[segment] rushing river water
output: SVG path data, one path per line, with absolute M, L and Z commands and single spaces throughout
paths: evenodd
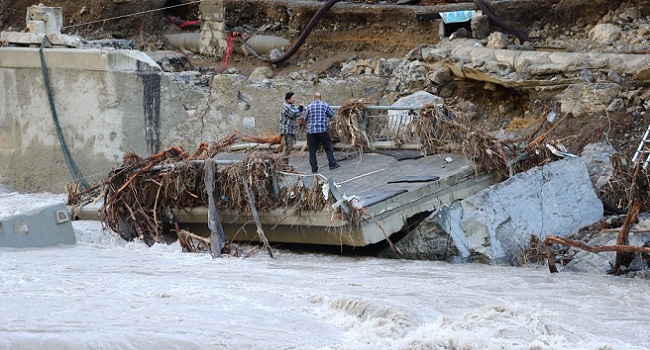
M 250 257 L 212 259 L 209 254 L 182 253 L 179 244 L 147 246 L 138 242 L 127 243 L 111 232 L 103 231 L 99 222 L 78 221 L 73 223 L 78 242 L 75 246 L 28 249 L 0 248 L 0 349 L 603 349 L 648 349 L 650 345 L 650 295 L 647 281 L 602 275 L 567 273 L 550 274 L 546 268 L 496 267 L 476 264 L 452 265 L 441 262 L 360 258 L 278 251 L 274 260 L 262 250 Z M 60 194 L 0 194 L 0 218 L 16 214 L 28 208 L 62 201 Z

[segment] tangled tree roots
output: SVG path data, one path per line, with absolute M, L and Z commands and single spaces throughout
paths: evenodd
M 366 152 L 372 150 L 370 139 L 366 131 L 366 127 L 367 123 L 364 111 L 367 104 L 360 101 L 353 101 L 345 104 L 339 109 L 337 117 L 331 119 L 330 123 L 330 127 L 333 139 L 352 145 L 350 147 L 359 153 Z
M 445 151 L 453 151 L 454 146 L 458 147 L 461 145 L 455 145 L 450 141 L 454 140 L 453 135 L 446 135 L 442 133 L 447 130 L 441 127 L 443 123 L 450 123 L 450 121 L 435 104 L 426 104 L 420 111 L 420 116 L 413 121 L 411 127 L 407 132 L 406 139 L 411 142 L 419 143 L 421 151 L 425 154 L 432 154 Z
M 198 164 L 191 162 L 182 162 L 190 158 L 188 154 L 179 147 L 173 147 L 144 160 L 132 153 L 125 155 L 123 166 L 115 169 L 104 182 L 105 203 L 100 213 L 103 224 L 121 235 L 125 240 L 131 240 L 137 237 L 150 244 L 157 242 L 161 243 L 165 241 L 161 231 L 163 217 L 169 217 L 169 209 L 181 207 L 193 207 L 204 203 L 202 190 L 203 172 Z M 174 163 L 173 167 L 166 166 Z
M 208 194 L 205 187 L 204 160 L 223 150 L 238 138 L 231 136 L 211 147 L 204 142 L 192 156 L 179 147 L 172 147 L 144 160 L 131 152 L 124 156 L 122 166 L 115 169 L 99 184 L 94 186 L 95 191 L 86 191 L 82 193 L 69 193 L 69 204 L 89 203 L 89 196 L 96 195 L 99 188 L 105 203 L 99 213 L 103 225 L 118 233 L 127 241 L 138 238 L 150 245 L 167 241 L 163 235 L 163 224 L 175 224 L 172 209 L 190 208 L 208 205 Z M 326 200 L 323 187 L 327 184 L 317 180 L 310 188 L 305 187 L 301 177 L 296 177 L 295 183 L 287 188 L 279 187 L 285 176 L 291 169 L 277 154 L 270 152 L 254 152 L 246 155 L 242 161 L 219 166 L 214 187 L 218 195 L 216 199 L 218 210 L 227 210 L 248 213 L 252 210 L 246 187 L 250 190 L 256 211 L 265 212 L 283 205 L 296 207 L 295 211 L 321 211 L 335 203 L 333 197 L 329 192 Z M 181 236 L 177 227 L 176 234 L 186 251 L 203 251 L 207 243 L 185 232 Z
M 248 186 L 252 193 L 257 210 L 261 212 L 267 211 L 278 206 L 280 199 L 280 191 L 276 192 L 273 186 L 277 186 L 283 176 L 278 170 L 288 170 L 286 164 L 280 161 L 277 155 L 269 152 L 257 152 L 246 156 L 241 162 L 234 164 L 228 165 L 221 171 L 217 177 L 217 187 L 221 194 L 221 200 L 218 207 L 228 210 L 234 210 L 246 212 L 250 212 L 250 206 L 243 181 L 243 175 L 247 180 Z

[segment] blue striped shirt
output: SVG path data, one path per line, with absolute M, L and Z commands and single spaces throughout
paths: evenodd
M 329 132 L 329 127 L 328 123 L 329 119 L 333 117 L 334 113 L 330 106 L 320 100 L 316 100 L 309 104 L 306 108 L 305 116 L 305 120 L 307 124 L 307 130 L 308 134 L 314 134 L 318 133 Z

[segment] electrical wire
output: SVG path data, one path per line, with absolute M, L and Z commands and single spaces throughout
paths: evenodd
M 157 9 L 139 12 L 110 18 L 83 23 L 72 25 L 66 26 L 62 26 L 61 29 L 66 29 L 71 28 L 88 25 L 92 24 L 101 23 L 113 20 L 126 18 L 144 14 L 149 13 L 160 11 L 173 8 L 190 5 L 192 4 L 199 3 L 203 2 L 205 0 L 199 0 L 193 1 L 188 3 L 175 5 L 170 6 Z
M 40 60 L 45 87 L 52 115 L 61 149 L 66 163 L 70 173 L 73 179 L 81 184 L 82 188 L 85 189 L 91 188 L 88 183 L 79 170 L 69 149 L 65 140 L 62 129 L 60 125 L 57 112 L 54 101 L 49 75 L 44 56 L 43 50 L 47 41 L 49 43 L 49 37 L 45 35 L 39 49 Z

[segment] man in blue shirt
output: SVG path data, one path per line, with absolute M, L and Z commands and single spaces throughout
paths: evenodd
M 297 120 L 300 116 L 303 110 L 303 106 L 296 107 L 294 104 L 295 102 L 295 97 L 293 92 L 287 92 L 285 95 L 285 101 L 281 108 L 281 114 L 279 131 L 282 136 L 282 139 L 284 143 L 283 155 L 288 163 L 288 158 L 295 143 L 296 137 L 298 130 Z
M 314 93 L 313 102 L 307 106 L 304 119 L 307 125 L 307 142 L 309 153 L 309 160 L 312 173 L 318 173 L 318 167 L 316 155 L 319 145 L 322 144 L 327 156 L 330 170 L 336 169 L 340 166 L 336 161 L 333 152 L 329 130 L 329 121 L 335 114 L 328 104 L 321 101 L 321 93 Z

